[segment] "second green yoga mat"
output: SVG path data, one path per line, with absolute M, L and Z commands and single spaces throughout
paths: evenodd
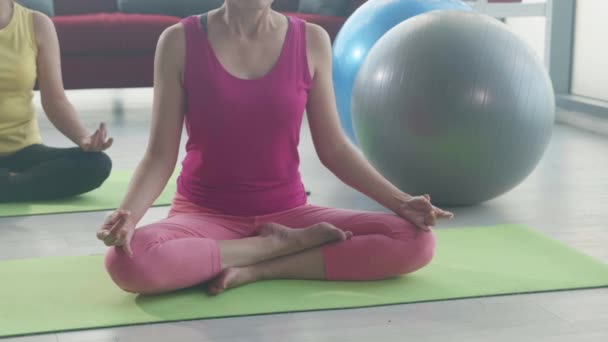
M 121 201 L 127 190 L 129 182 L 132 176 L 133 172 L 129 171 L 120 171 L 118 170 L 113 172 L 103 185 L 99 188 L 89 193 L 83 195 L 61 200 L 24 203 L 10 203 L 0 204 L 0 217 L 24 216 L 48 214 L 68 213 L 94 211 L 112 210 L 119 206 Z M 171 203 L 176 188 L 175 183 L 175 179 L 172 179 L 154 204 L 155 206 L 168 205 Z
M 156 297 L 140 297 L 120 291 L 112 283 L 104 271 L 101 256 L 57 258 L 5 261 L 0 263 L 0 337 L 50 332 L 161 322 L 274 313 L 362 307 L 518 293 L 599 287 L 608 286 L 608 266 L 524 227 L 518 226 L 498 226 L 494 227 L 438 230 L 437 254 L 431 265 L 411 275 L 385 281 L 371 282 L 273 281 L 262 282 L 229 291 L 217 297 L 209 298 L 200 287 Z

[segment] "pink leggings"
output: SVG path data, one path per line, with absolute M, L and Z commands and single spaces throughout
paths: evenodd
M 420 231 L 407 221 L 390 214 L 324 208 L 311 205 L 306 205 L 282 212 L 256 217 L 239 217 L 224 215 L 189 203 L 182 196 L 177 195 L 168 218 L 161 221 L 136 230 L 132 240 L 133 258 L 128 257 L 121 248 L 111 248 L 106 255 L 106 267 L 114 282 L 125 291 L 144 294 L 162 293 L 193 286 L 211 280 L 221 272 L 220 252 L 217 241 L 251 237 L 256 235 L 260 226 L 266 223 L 276 223 L 292 228 L 304 228 L 326 221 L 341 229 L 350 231 L 355 235 L 349 240 L 324 246 L 322 250 L 327 280 L 375 280 L 388 278 L 416 271 L 430 262 L 434 253 L 435 239 L 433 234 Z

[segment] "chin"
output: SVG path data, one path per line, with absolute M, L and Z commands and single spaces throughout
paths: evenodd
M 224 0 L 228 3 L 236 7 L 243 9 L 255 10 L 264 9 L 270 6 L 271 6 L 274 1 L 275 0 Z

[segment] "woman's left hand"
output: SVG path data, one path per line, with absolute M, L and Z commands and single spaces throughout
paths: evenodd
M 450 219 L 454 217 L 453 213 L 437 208 L 431 204 L 431 199 L 429 195 L 423 195 L 425 196 L 410 197 L 406 199 L 402 199 L 399 208 L 395 212 L 400 216 L 413 224 L 417 227 L 425 231 L 430 231 L 438 219 Z
M 113 143 L 113 138 L 107 138 L 107 131 L 105 123 L 101 123 L 98 129 L 94 133 L 93 135 L 85 137 L 80 141 L 79 145 L 81 149 L 87 152 L 100 152 L 105 150 L 109 148 Z

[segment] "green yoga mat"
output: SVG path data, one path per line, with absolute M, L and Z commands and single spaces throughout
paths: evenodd
M 66 199 L 50 201 L 0 204 L 0 217 L 7 217 L 24 216 L 48 214 L 69 213 L 108 210 L 115 209 L 120 203 L 127 190 L 129 182 L 133 174 L 133 171 L 120 171 L 118 170 L 113 172 L 100 188 L 86 194 Z M 154 204 L 156 206 L 169 205 L 176 190 L 175 176 L 169 182 L 165 189 Z
M 101 256 L 36 259 L 0 262 L 0 337 L 29 334 L 161 322 L 261 314 L 361 307 L 519 293 L 599 287 L 608 286 L 608 266 L 524 227 L 518 226 L 498 226 L 491 227 L 438 230 L 437 256 L 429 266 L 413 274 L 390 280 L 374 282 L 272 281 L 261 282 L 231 290 L 215 298 L 208 297 L 200 287 L 161 296 L 143 297 L 121 292 L 113 285 L 103 269 Z

